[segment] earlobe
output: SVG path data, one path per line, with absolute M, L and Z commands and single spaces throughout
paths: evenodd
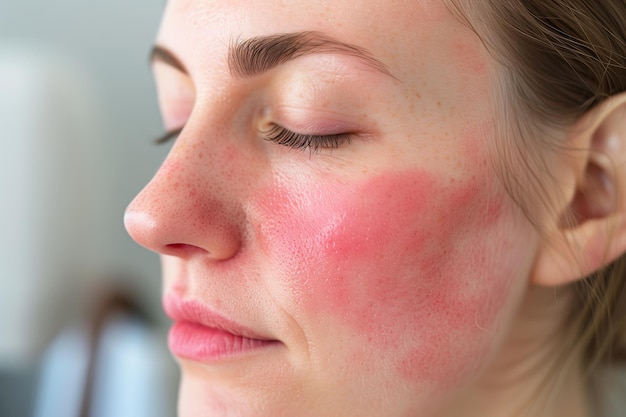
M 569 202 L 561 212 L 556 222 L 556 226 L 548 233 L 537 257 L 531 280 L 532 284 L 551 286 L 570 283 L 583 278 L 600 269 L 626 252 L 626 93 L 608 99 L 582 119 L 584 128 L 579 129 L 575 141 L 578 145 L 587 150 L 585 160 L 576 173 L 576 187 Z
M 536 261 L 531 278 L 531 283 L 539 285 L 554 286 L 570 283 L 582 279 L 610 263 L 626 252 L 626 214 L 621 213 L 600 219 L 589 220 L 573 229 L 562 230 L 559 238 L 552 239 L 545 241 Z

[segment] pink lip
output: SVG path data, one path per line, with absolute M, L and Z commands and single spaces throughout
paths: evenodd
M 166 313 L 175 323 L 171 328 L 168 337 L 169 348 L 175 356 L 200 361 L 215 361 L 235 357 L 262 348 L 274 345 L 281 342 L 260 335 L 245 327 L 210 310 L 197 301 L 189 300 L 183 300 L 174 296 L 166 296 L 163 300 L 163 306 Z

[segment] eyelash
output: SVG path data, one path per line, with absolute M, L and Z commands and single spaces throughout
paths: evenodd
M 166 143 L 176 138 L 182 132 L 183 128 L 181 128 L 174 130 L 165 132 L 165 133 L 153 140 L 153 143 L 157 145 L 161 145 Z
M 310 135 L 297 133 L 289 130 L 281 126 L 274 124 L 271 128 L 265 131 L 260 131 L 261 134 L 265 135 L 265 139 L 273 142 L 279 145 L 294 149 L 307 149 L 314 153 L 322 149 L 336 149 L 342 145 L 350 142 L 352 134 L 346 133 L 327 135 Z
M 351 141 L 351 134 L 347 133 L 327 135 L 309 135 L 297 133 L 289 130 L 281 126 L 275 124 L 268 130 L 259 132 L 265 136 L 265 139 L 273 142 L 279 145 L 288 147 L 292 149 L 308 149 L 313 153 L 317 152 L 321 149 L 336 149 L 342 145 Z M 184 128 L 180 128 L 175 130 L 166 132 L 162 135 L 154 140 L 154 143 L 158 145 L 164 144 L 176 138 Z

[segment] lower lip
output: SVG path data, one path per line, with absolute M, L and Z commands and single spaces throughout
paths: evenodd
M 240 356 L 278 343 L 278 341 L 253 339 L 237 335 L 221 330 L 204 326 L 199 324 L 185 321 L 180 321 L 175 323 L 171 328 L 168 337 L 169 348 L 175 356 L 183 358 L 201 361 L 217 361 Z

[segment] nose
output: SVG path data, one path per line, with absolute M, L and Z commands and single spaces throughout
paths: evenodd
M 124 218 L 125 227 L 134 240 L 148 249 L 161 254 L 186 258 L 197 253 L 215 260 L 226 260 L 236 255 L 240 248 L 243 227 L 241 223 L 241 216 L 234 188 L 227 183 L 229 178 L 223 157 L 220 161 L 219 148 L 211 146 L 211 153 L 201 149 L 202 145 L 185 143 L 184 132 L 180 137 L 165 161 L 151 181 L 135 198 L 127 208 Z

